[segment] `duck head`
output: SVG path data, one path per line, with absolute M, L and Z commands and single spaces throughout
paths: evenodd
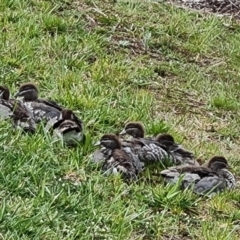
M 67 109 L 63 109 L 61 112 L 61 116 L 60 119 L 69 120 L 75 120 L 76 116 L 75 118 L 75 115 L 72 110 Z
M 156 138 L 156 141 L 163 145 L 165 145 L 167 147 L 172 147 L 176 148 L 177 147 L 178 149 L 179 145 L 177 144 L 176 144 L 174 139 L 172 135 L 168 134 L 164 133 L 166 134 L 158 134 Z
M 166 141 L 172 144 L 176 143 L 175 142 L 175 141 L 172 135 L 164 133 L 165 134 L 158 134 L 156 138 L 156 139 L 158 142 L 162 142 Z
M 106 134 L 102 136 L 99 142 L 95 144 L 95 146 L 100 145 L 104 146 L 105 148 L 113 150 L 116 149 L 121 149 L 121 143 L 116 135 L 112 134 Z
M 121 134 L 119 135 L 123 135 L 127 134 L 130 135 L 135 138 L 143 138 L 144 136 L 144 127 L 141 123 L 135 122 L 129 122 L 131 123 L 127 123 L 123 131 L 119 133 Z
M 23 97 L 25 101 L 34 101 L 38 99 L 38 89 L 36 85 L 32 83 L 26 83 L 22 85 L 21 85 L 18 92 L 15 95 L 15 97 Z
M 212 157 L 208 163 L 208 166 L 212 171 L 217 172 L 218 172 L 223 169 L 231 169 L 231 168 L 228 163 L 226 158 L 222 156 L 215 156 L 213 157 Z
M 67 109 L 63 109 L 61 112 L 61 114 L 60 119 L 65 120 L 70 120 L 76 122 L 78 126 L 79 126 L 82 131 L 83 129 L 83 124 L 82 120 L 78 118 L 72 110 Z
M 8 88 L 4 86 L 0 86 L 0 98 L 5 100 L 8 101 L 10 97 L 10 92 Z

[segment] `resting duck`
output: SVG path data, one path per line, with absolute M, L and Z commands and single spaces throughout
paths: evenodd
M 75 146 L 80 142 L 85 142 L 85 136 L 83 132 L 83 123 L 71 110 L 67 109 L 63 109 L 60 116 L 58 121 L 53 124 L 52 129 L 57 136 L 61 138 L 66 145 L 71 146 Z
M 103 163 L 102 168 L 105 173 L 113 173 L 111 174 L 121 173 L 122 177 L 126 180 L 134 180 L 138 177 L 137 176 L 143 169 L 144 164 L 140 162 L 138 158 L 133 153 L 127 152 L 123 149 L 120 141 L 116 135 L 110 134 L 106 134 L 101 137 L 99 144 L 107 149 L 110 149 L 111 151 L 109 155 L 105 160 Z
M 206 194 L 213 194 L 222 191 L 226 189 L 231 189 L 235 187 L 236 181 L 234 176 L 228 169 L 230 168 L 227 161 L 225 157 L 219 156 L 215 156 L 204 166 L 191 166 L 187 165 L 172 167 L 162 171 L 160 175 L 164 178 L 165 182 L 175 183 L 182 179 L 182 188 L 186 188 L 192 186 L 195 193 L 203 195 Z
M 128 123 L 120 134 L 121 135 L 129 134 L 130 135 L 136 138 L 140 137 L 144 137 L 144 127 L 141 123 L 135 122 L 130 122 L 132 123 Z M 111 154 L 111 150 L 104 147 L 103 147 L 100 149 L 95 151 L 92 156 L 92 161 L 96 163 L 99 163 L 108 158 Z M 100 144 L 98 142 L 96 146 Z M 127 148 L 128 151 L 131 149 Z
M 169 165 L 173 161 L 173 157 L 167 152 L 167 148 L 163 145 L 152 138 L 144 138 L 145 130 L 144 132 L 144 127 L 141 123 L 135 122 L 131 122 L 127 124 L 126 125 L 124 129 L 124 130 L 120 132 L 120 135 L 124 135 L 127 134 L 132 136 L 133 137 L 127 140 L 122 140 L 122 144 L 123 148 L 130 152 L 132 152 L 137 155 L 142 162 L 149 164 L 158 163 L 156 162 L 160 163 L 165 166 L 166 164 Z
M 8 88 L 4 86 L 0 86 L 0 116 L 2 119 L 6 119 L 11 118 L 13 122 L 13 126 L 17 128 L 21 129 L 25 132 L 34 133 L 36 129 L 36 125 L 32 117 L 32 115 L 30 111 L 19 101 L 12 99 L 10 99 L 10 92 Z
M 133 141 L 133 142 L 137 140 L 142 142 L 141 146 L 145 149 L 143 152 L 147 152 L 147 155 L 150 155 L 149 159 L 145 154 L 143 155 L 138 143 L 138 147 L 137 151 L 139 151 L 142 156 L 140 156 L 141 161 L 154 162 L 160 161 L 168 159 L 168 163 L 176 165 L 186 164 L 193 165 L 199 165 L 194 156 L 193 153 L 185 149 L 180 145 L 176 143 L 172 135 L 168 134 L 158 134 L 157 137 L 148 138 L 144 138 L 145 132 L 144 127 L 141 123 L 137 122 L 131 122 L 127 123 L 124 129 L 119 135 L 123 135 L 127 134 L 133 136 L 129 141 Z M 136 143 L 134 147 L 136 148 Z M 145 160 L 143 159 L 141 158 L 145 158 Z M 151 146 L 151 148 L 148 147 Z
M 174 159 L 171 154 L 167 152 L 167 149 L 163 146 L 162 146 L 155 141 L 152 141 L 144 139 L 133 139 L 129 140 L 122 140 L 121 142 L 123 147 L 126 151 L 131 152 L 137 155 L 141 162 L 143 162 L 146 164 L 154 164 L 159 163 L 164 166 L 163 167 L 174 164 L 173 163 Z
M 26 83 L 22 85 L 21 85 L 18 92 L 15 95 L 15 97 L 23 97 L 23 102 L 26 107 L 32 112 L 35 122 L 38 123 L 42 121 L 46 121 L 47 122 L 53 119 L 59 119 L 61 112 L 63 109 L 63 107 L 59 105 L 55 102 L 50 100 L 39 99 L 38 96 L 38 89 L 36 85 L 32 83 Z
M 172 135 L 168 134 L 164 133 L 166 134 L 159 134 L 155 139 L 155 140 L 166 148 L 169 153 L 173 156 L 175 165 L 182 165 L 184 164 L 200 166 L 196 159 L 193 153 L 185 149 L 179 144 L 176 143 Z

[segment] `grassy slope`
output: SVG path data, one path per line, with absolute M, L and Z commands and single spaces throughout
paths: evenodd
M 32 81 L 39 85 L 42 97 L 50 97 L 79 112 L 87 126 L 87 146 L 74 150 L 69 150 L 53 143 L 49 137 L 39 133 L 32 137 L 22 135 L 10 129 L 10 123 L 0 122 L 1 153 L 0 190 L 0 239 L 7 239 L 202 239 L 239 239 L 239 207 L 240 193 L 236 190 L 230 193 L 223 193 L 209 200 L 200 199 L 188 192 L 181 193 L 174 187 L 164 188 L 157 176 L 159 170 L 147 171 L 138 183 L 128 186 L 117 177 L 103 177 L 98 169 L 89 161 L 90 155 L 94 148 L 92 144 L 105 132 L 119 132 L 127 120 L 138 120 L 144 123 L 149 134 L 168 131 L 188 148 L 193 150 L 203 161 L 215 154 L 222 154 L 230 160 L 236 174 L 240 173 L 238 166 L 239 162 L 239 94 L 240 26 L 233 20 L 207 16 L 181 10 L 169 5 L 152 3 L 111 3 L 104 1 L 12 1 L 4 0 L 0 3 L 1 13 L 0 28 L 2 32 L 0 38 L 1 55 L 0 62 L 0 73 L 1 83 L 8 85 L 14 92 L 20 82 Z

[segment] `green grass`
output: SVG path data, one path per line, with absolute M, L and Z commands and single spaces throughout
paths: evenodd
M 206 160 L 215 155 L 224 155 L 233 167 L 235 174 L 240 174 L 239 167 L 239 95 L 240 59 L 239 48 L 240 26 L 234 19 L 217 17 L 179 9 L 170 5 L 145 1 L 55 1 L 15 1 L 3 0 L 0 4 L 1 15 L 0 28 L 0 83 L 9 86 L 13 94 L 20 84 L 31 81 L 38 84 L 41 97 L 50 97 L 63 105 L 76 111 L 86 125 L 87 144 L 81 148 L 73 149 L 62 148 L 60 144 L 56 143 L 40 129 L 34 136 L 27 136 L 13 130 L 9 122 L 0 122 L 1 157 L 0 166 L 0 239 L 183 239 L 204 239 L 211 240 L 240 239 L 239 220 L 240 214 L 239 207 L 240 193 L 236 190 L 220 194 L 210 199 L 199 198 L 188 191 L 181 192 L 174 186 L 164 187 L 159 176 L 159 168 L 152 172 L 148 170 L 135 184 L 127 185 L 117 176 L 104 177 L 98 167 L 89 161 L 91 154 L 95 149 L 93 145 L 103 133 L 119 133 L 127 121 L 143 121 L 149 135 L 167 131 L 187 148 L 192 150 L 199 158 Z

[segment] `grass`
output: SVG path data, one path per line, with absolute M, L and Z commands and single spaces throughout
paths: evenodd
M 239 113 L 239 48 L 240 26 L 234 19 L 219 17 L 183 10 L 167 4 L 147 1 L 65 1 L 17 1 L 3 0 L 0 4 L 1 19 L 0 26 L 1 31 L 0 42 L 1 53 L 0 64 L 0 83 L 9 86 L 13 94 L 20 84 L 29 81 L 37 83 L 40 89 L 41 97 L 49 97 L 74 110 L 85 121 L 87 140 L 87 145 L 76 149 L 66 149 L 53 142 L 51 138 L 43 134 L 40 126 L 38 133 L 33 136 L 22 135 L 14 130 L 8 122 L 0 122 L 1 156 L 0 167 L 0 239 L 182 239 L 240 239 L 239 218 L 239 203 L 240 195 L 237 189 L 231 192 L 226 192 L 209 199 L 200 198 L 187 191 L 181 192 L 174 186 L 164 187 L 158 174 L 160 170 L 148 171 L 135 184 L 127 185 L 117 176 L 104 177 L 98 167 L 89 161 L 91 154 L 95 149 L 93 145 L 103 133 L 121 131 L 125 123 L 130 120 L 143 121 L 149 135 L 168 131 L 181 143 L 205 161 L 214 155 L 223 155 L 228 158 L 236 174 L 239 175 Z

